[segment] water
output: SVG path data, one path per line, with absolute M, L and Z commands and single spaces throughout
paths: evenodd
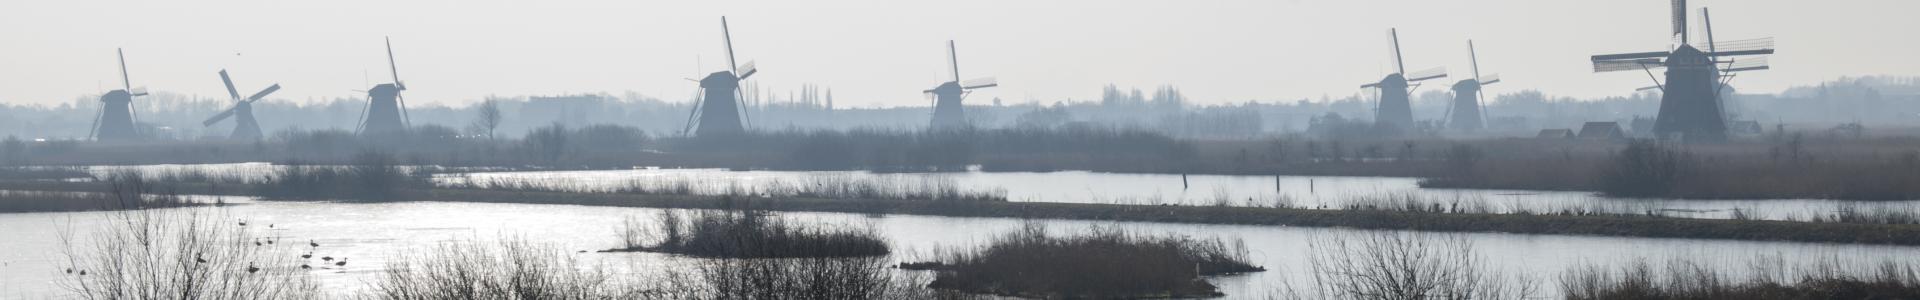
M 1415 198 L 1445 206 L 1476 206 L 1491 212 L 1547 212 L 1565 209 L 1581 209 L 1638 214 L 1650 212 L 1673 217 L 1706 218 L 1732 218 L 1736 209 L 1750 218 L 1767 219 L 1807 218 L 1846 209 L 1912 211 L 1920 208 L 1920 201 L 1847 201 L 1808 199 L 1740 200 L 1686 200 L 1606 198 L 1585 192 L 1574 192 L 1419 188 L 1417 178 L 1312 176 L 1247 176 L 1103 173 L 1080 171 L 1044 172 L 876 173 L 860 171 L 731 171 L 720 169 L 639 169 L 625 170 L 508 172 L 485 172 L 436 175 L 436 183 L 449 184 L 476 182 L 523 184 L 578 191 L 604 191 L 628 186 L 674 182 L 694 182 L 715 193 L 741 187 L 795 184 L 823 177 L 865 179 L 921 185 L 927 181 L 948 182 L 964 191 L 1004 191 L 1009 201 L 1162 205 L 1284 206 L 1331 209 L 1386 198 Z
M 894 182 L 914 186 L 950 185 L 964 191 L 1003 192 L 1010 201 L 1160 205 L 1282 206 L 1336 209 L 1346 205 L 1392 197 L 1413 198 L 1443 206 L 1458 205 L 1476 207 L 1491 212 L 1545 212 L 1573 209 L 1637 214 L 1652 213 L 1673 217 L 1700 218 L 1733 218 L 1736 211 L 1748 218 L 1777 220 L 1790 219 L 1803 220 L 1844 210 L 1887 210 L 1905 212 L 1920 212 L 1920 200 L 1898 201 L 1851 201 L 1816 199 L 1705 200 L 1637 199 L 1609 198 L 1583 192 L 1459 189 L 1426 189 L 1418 187 L 1418 178 L 1390 177 L 1183 175 L 1167 174 L 1135 174 L 1076 171 L 1043 172 L 876 173 L 860 171 L 731 171 L 723 169 L 637 169 L 629 170 L 486 172 L 435 174 L 435 181 L 441 185 L 469 182 L 521 184 L 580 191 L 601 191 L 636 185 L 688 182 L 713 193 L 742 188 L 750 189 L 772 185 L 794 186 L 824 178 Z M 88 167 L 98 177 L 114 170 L 138 170 L 149 177 L 190 177 L 203 174 L 216 179 L 255 182 L 268 178 L 279 166 L 266 163 L 110 166 Z
M 555 245 L 584 260 L 652 279 L 669 269 L 690 272 L 692 258 L 646 253 L 571 253 L 576 250 L 596 250 L 617 247 L 616 227 L 625 217 L 655 218 L 659 209 L 554 205 L 426 202 L 366 204 L 318 202 L 262 202 L 221 208 L 203 208 L 248 221 L 254 233 L 297 244 L 311 240 L 322 244 L 315 254 L 349 258 L 352 263 L 342 269 L 313 270 L 328 290 L 348 292 L 364 289 L 385 263 L 397 256 L 449 240 L 493 240 L 512 236 Z M 1612 264 L 1644 259 L 1659 261 L 1674 257 L 1738 267 L 1760 258 L 1780 257 L 1792 265 L 1835 256 L 1861 261 L 1893 260 L 1911 262 L 1920 255 L 1920 247 L 1806 244 L 1802 243 L 1493 234 L 1462 234 L 1495 269 L 1536 277 L 1550 294 L 1554 291 L 1553 280 L 1567 268 L 1588 263 Z M 1308 246 L 1317 239 L 1351 237 L 1364 232 L 1350 229 L 1074 221 L 1039 221 L 1055 232 L 1081 232 L 1092 226 L 1112 226 L 1143 233 L 1244 239 L 1254 263 L 1270 269 L 1266 272 L 1212 278 L 1232 298 L 1259 298 L 1287 285 L 1306 286 L 1311 278 L 1307 265 Z M 0 298 L 42 298 L 60 291 L 53 281 L 60 277 L 59 236 L 63 227 L 76 236 L 85 236 L 108 212 L 0 214 L 0 261 Z M 832 213 L 788 213 L 783 216 L 806 222 L 836 226 L 873 226 L 895 246 L 895 261 L 912 261 L 932 256 L 935 251 L 976 247 L 998 235 L 1020 228 L 1024 221 L 1012 219 L 909 216 L 873 216 Z

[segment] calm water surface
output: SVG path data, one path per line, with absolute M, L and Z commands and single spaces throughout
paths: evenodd
M 616 225 L 630 216 L 650 220 L 658 215 L 659 209 L 552 205 L 425 202 L 369 204 L 318 202 L 264 202 L 210 209 L 230 217 L 249 220 L 256 233 L 298 243 L 312 239 L 323 245 L 315 253 L 351 259 L 346 268 L 313 271 L 331 291 L 346 293 L 364 289 L 384 263 L 408 251 L 416 251 L 449 240 L 494 240 L 513 236 L 556 245 L 568 251 L 605 249 L 617 246 Z M 1496 269 L 1538 277 L 1550 293 L 1554 288 L 1552 280 L 1568 267 L 1588 263 L 1619 263 L 1642 259 L 1661 260 L 1676 258 L 1738 266 L 1760 258 L 1778 257 L 1794 263 L 1841 256 L 1856 261 L 1900 260 L 1909 262 L 1920 255 L 1920 247 L 1804 244 L 1800 243 L 1491 234 L 1462 234 Z M 1267 272 L 1212 278 L 1233 298 L 1258 298 L 1288 285 L 1305 286 L 1310 278 L 1306 258 L 1312 241 L 1356 236 L 1364 231 L 1347 229 L 1068 221 L 1040 221 L 1054 232 L 1082 232 L 1091 226 L 1112 226 L 1144 233 L 1175 234 L 1244 240 L 1255 263 L 1271 269 Z M 41 298 L 60 291 L 53 282 L 59 275 L 59 233 L 63 227 L 77 236 L 85 236 L 107 212 L 0 214 L 0 276 L 0 298 Z M 896 247 L 895 261 L 910 261 L 928 257 L 938 250 L 976 247 L 998 235 L 1021 227 L 1024 221 L 1014 219 L 887 216 L 828 213 L 786 213 L 787 218 L 832 226 L 872 226 Z M 638 276 L 658 276 L 672 270 L 691 272 L 691 258 L 645 253 L 570 253 L 580 258 Z M 274 224 L 273 229 L 260 228 L 258 224 Z

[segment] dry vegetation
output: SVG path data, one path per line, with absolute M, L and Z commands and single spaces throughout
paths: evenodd
M 839 229 L 825 228 L 820 225 L 801 225 L 773 215 L 769 212 L 746 209 L 722 209 L 686 213 L 676 210 L 662 210 L 657 226 L 650 230 L 660 235 L 659 241 L 652 245 L 637 245 L 635 236 L 646 230 L 631 228 L 622 229 L 622 240 L 628 244 L 614 251 L 641 251 L 671 253 L 699 257 L 742 258 L 833 258 L 879 256 L 888 254 L 890 250 L 885 240 L 871 229 Z M 639 225 L 630 221 L 629 226 Z
M 1265 271 L 1261 267 L 1249 265 L 1244 245 L 1225 241 L 1169 236 L 1163 237 L 1139 235 L 1111 228 L 1094 228 L 1084 235 L 1069 236 L 1049 235 L 1043 226 L 1031 225 L 999 237 L 977 251 L 952 255 L 936 262 L 903 264 L 902 268 L 934 270 L 938 272 L 930 287 L 977 293 L 1040 298 L 1161 298 L 1209 297 L 1224 295 L 1200 276 Z

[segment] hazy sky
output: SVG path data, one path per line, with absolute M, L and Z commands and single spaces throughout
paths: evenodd
M 756 60 L 762 72 L 754 77 L 761 85 L 785 89 L 809 83 L 830 86 L 841 106 L 924 106 L 927 102 L 919 92 L 947 79 L 944 41 L 957 39 L 963 77 L 997 76 L 1002 86 L 977 93 L 968 101 L 1088 99 L 1107 83 L 1145 88 L 1171 83 L 1199 102 L 1215 103 L 1347 95 L 1388 72 L 1386 29 L 1399 26 L 1409 69 L 1446 65 L 1459 80 L 1468 72 L 1467 38 L 1478 43 L 1482 73 L 1501 73 L 1505 82 L 1489 88 L 1493 93 L 1532 88 L 1570 96 L 1622 95 L 1650 83 L 1642 73 L 1591 74 L 1587 57 L 1591 54 L 1664 50 L 1669 44 L 1666 0 L 1564 1 L 1522 0 L 1476 1 L 1110 1 L 637 1 L 633 0 L 463 1 L 371 1 L 190 0 L 176 1 L 0 1 L 0 103 L 58 103 L 119 86 L 113 48 L 125 47 L 135 86 L 224 98 L 216 72 L 227 67 L 245 95 L 278 81 L 284 88 L 273 98 L 302 99 L 347 96 L 389 79 L 381 38 L 391 35 L 410 102 L 458 104 L 485 96 L 635 91 L 683 102 L 696 86 L 684 79 L 724 68 L 719 18 L 728 15 L 740 61 Z M 1920 66 L 1920 40 L 1909 32 L 1920 28 L 1920 0 L 1694 0 L 1693 7 L 1712 6 L 1718 39 L 1776 36 L 1781 51 L 1771 59 L 1775 69 L 1741 76 L 1735 83 L 1746 91 L 1772 91 L 1847 75 L 1913 75 Z

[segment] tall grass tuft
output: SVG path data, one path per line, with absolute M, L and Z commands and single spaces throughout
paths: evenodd
M 1169 236 L 1158 237 L 1138 235 L 1111 228 L 1093 228 L 1089 234 L 1074 236 L 1052 236 L 1040 225 L 1028 225 L 1022 229 L 1000 236 L 989 245 L 973 253 L 957 253 L 937 263 L 920 263 L 914 265 L 939 271 L 930 287 L 970 292 L 1024 297 L 1057 298 L 1205 297 L 1224 295 L 1200 276 L 1265 271 L 1260 267 L 1247 264 L 1245 245 L 1226 241 Z

